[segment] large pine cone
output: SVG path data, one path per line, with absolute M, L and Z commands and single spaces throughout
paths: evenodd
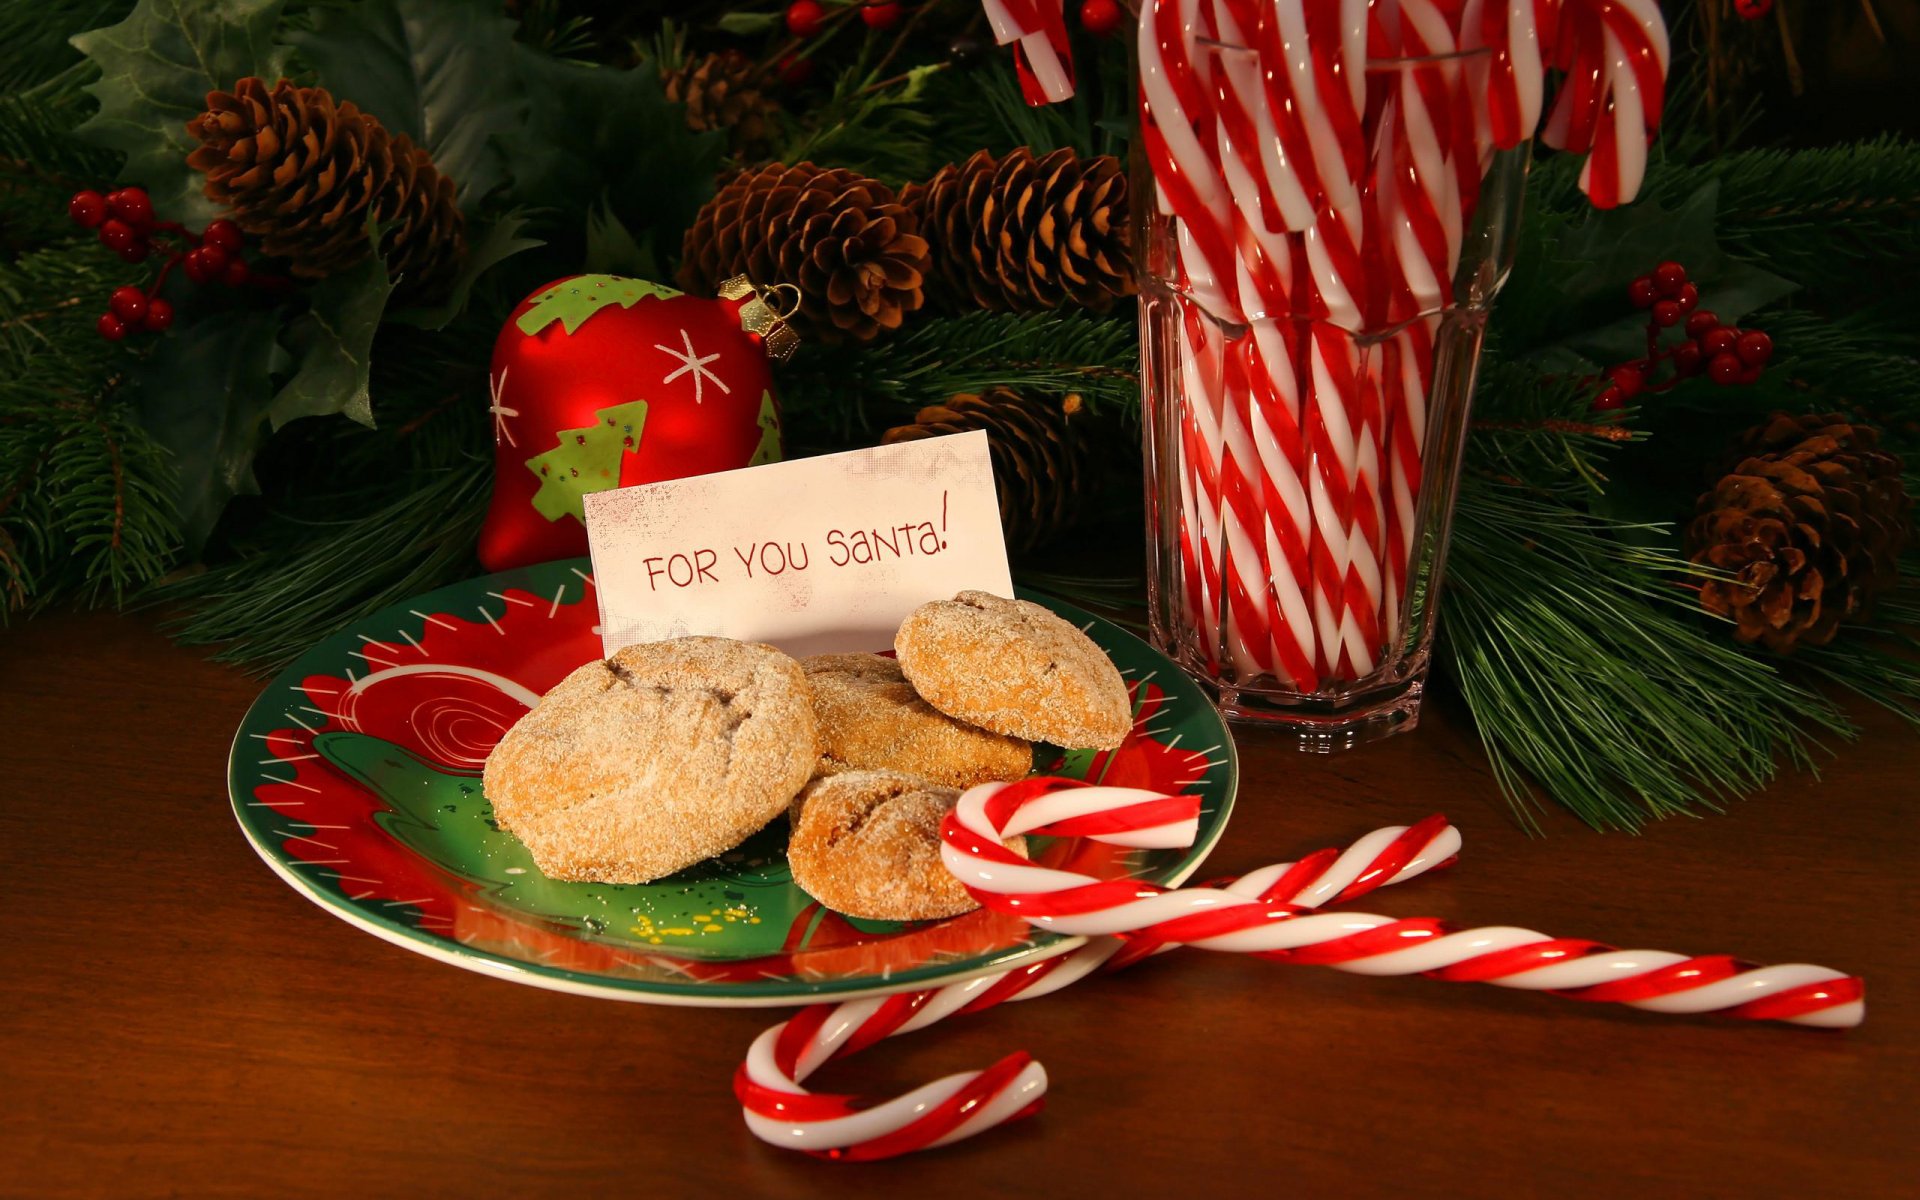
M 981 150 L 964 163 L 943 167 L 930 181 L 905 188 L 901 201 L 921 215 L 921 227 L 932 244 L 939 302 L 947 306 L 1022 311 L 1053 309 L 1073 305 L 1103 312 L 1135 290 L 1128 244 L 1128 181 L 1123 165 L 1111 155 L 1084 160 L 1065 147 L 1038 159 L 1023 147 L 998 160 Z
M 1736 447 L 1741 459 L 1700 501 L 1686 537 L 1691 560 L 1729 572 L 1733 579 L 1707 581 L 1700 590 L 1703 608 L 1734 620 L 1736 639 L 1785 654 L 1799 644 L 1826 645 L 1844 622 L 1865 615 L 1874 596 L 1898 582 L 1898 560 L 1910 532 L 1910 514 L 1900 458 L 1879 448 L 1877 432 L 1836 415 L 1799 417 L 1779 413 L 1745 434 Z
M 1009 548 L 1017 552 L 1032 549 L 1065 531 L 1077 517 L 1086 479 L 1091 473 L 1083 402 L 1077 394 L 1051 402 L 1027 399 L 1002 386 L 981 393 L 955 395 L 946 402 L 921 408 L 912 424 L 892 428 L 883 435 L 883 445 L 980 429 L 988 433 L 999 506 Z
M 443 290 L 466 253 L 464 220 L 454 200 L 455 186 L 407 136 L 391 136 L 381 123 L 349 102 L 337 103 L 323 87 L 298 87 L 284 79 L 271 86 L 250 76 L 229 92 L 209 92 L 206 111 L 186 124 L 201 145 L 188 155 L 188 165 L 206 174 L 205 195 L 229 209 L 233 220 L 271 257 L 286 259 L 295 277 L 319 279 L 361 262 L 367 252 L 366 226 L 370 217 L 383 227 L 381 253 L 404 298 L 421 299 Z
M 721 128 L 727 132 L 730 146 L 741 155 L 753 158 L 765 153 L 773 141 L 777 105 L 766 89 L 766 75 L 755 61 L 735 49 L 689 59 L 678 68 L 662 75 L 667 100 L 684 105 L 687 128 L 699 133 Z
M 678 281 L 684 290 L 710 293 L 724 280 L 741 274 L 762 288 L 784 283 L 798 288 L 801 331 L 828 343 L 850 338 L 864 342 L 899 326 L 906 314 L 921 308 L 929 253 L 916 219 L 884 184 L 844 169 L 823 169 L 807 162 L 787 167 L 776 163 L 736 174 L 701 210 L 685 237 Z

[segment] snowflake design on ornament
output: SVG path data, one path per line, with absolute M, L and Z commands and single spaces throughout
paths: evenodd
M 718 375 L 708 369 L 705 365 L 721 358 L 720 352 L 698 357 L 687 332 L 684 328 L 679 331 L 682 338 L 684 351 L 679 351 L 667 345 L 656 344 L 655 348 L 664 352 L 683 365 L 663 377 L 662 384 L 670 383 L 681 376 L 691 372 L 693 376 L 696 404 L 703 403 L 702 388 L 703 377 L 712 381 L 723 394 L 730 394 L 730 389 Z
M 505 406 L 503 402 L 507 375 L 511 367 L 503 368 L 497 380 L 490 374 L 489 379 L 490 406 L 488 411 L 494 416 L 494 429 L 496 445 L 504 438 L 509 447 L 517 447 L 517 443 L 511 433 L 506 421 L 506 417 L 515 417 L 519 415 L 518 410 Z

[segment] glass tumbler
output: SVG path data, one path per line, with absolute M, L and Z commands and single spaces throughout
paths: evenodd
M 1414 727 L 1427 674 L 1475 378 L 1491 304 L 1510 269 L 1528 160 L 1526 147 L 1483 154 L 1471 180 L 1449 175 L 1443 189 L 1421 179 L 1404 135 L 1408 89 L 1385 86 L 1373 109 L 1367 175 L 1345 206 L 1321 210 L 1311 229 L 1274 233 L 1240 205 L 1218 224 L 1234 244 L 1234 279 L 1204 268 L 1190 195 L 1161 193 L 1147 155 L 1135 158 L 1134 182 L 1141 332 L 1150 631 L 1157 647 L 1211 690 L 1230 719 L 1287 728 L 1306 750 L 1334 750 Z M 1370 80 L 1449 68 L 1424 59 L 1369 61 Z

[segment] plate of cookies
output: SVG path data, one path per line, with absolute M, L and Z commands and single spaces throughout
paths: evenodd
M 1017 839 L 1012 848 L 1037 862 L 1094 875 L 1177 885 L 1195 871 L 1223 832 L 1237 784 L 1233 744 L 1217 711 L 1193 682 L 1149 646 L 1115 625 L 1051 598 L 966 592 L 921 606 L 877 652 L 794 658 L 768 645 L 703 636 L 632 645 L 604 658 L 589 560 L 532 566 L 444 588 L 383 611 L 315 647 L 273 682 L 244 718 L 230 757 L 230 793 L 240 828 L 267 864 L 302 895 L 372 935 L 471 970 L 556 990 L 668 1004 L 779 1005 L 929 986 L 1006 968 L 1063 940 L 977 907 L 940 864 L 937 827 L 964 787 L 1041 772 L 1200 797 L 1200 834 L 1190 849 L 1134 850 L 1077 839 Z

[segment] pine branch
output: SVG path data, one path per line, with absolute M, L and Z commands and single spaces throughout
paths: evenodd
M 1677 202 L 1711 179 L 1720 182 L 1718 233 L 1724 248 L 1737 256 L 1765 263 L 1769 269 L 1807 285 L 1855 285 L 1860 264 L 1911 261 L 1920 254 L 1920 145 L 1891 135 L 1858 144 L 1799 150 L 1762 149 L 1731 152 L 1694 164 L 1651 173 L 1647 194 L 1667 202 Z
M 946 64 L 927 64 L 884 78 L 866 65 L 865 54 L 860 61 L 840 74 L 828 99 L 801 120 L 782 114 L 785 137 L 778 157 L 785 163 L 812 161 L 819 165 L 852 169 L 896 185 L 928 177 L 935 169 L 928 132 L 935 123 L 926 103 L 927 81 L 946 69 Z
M 168 568 L 180 540 L 173 499 L 173 478 L 165 454 L 140 426 L 118 386 L 132 351 L 103 344 L 94 329 L 95 308 L 122 264 L 89 239 L 72 238 L 0 266 L 0 587 L 7 612 L 29 610 L 69 597 L 90 603 L 118 602 Z
M 1712 810 L 1770 780 L 1780 754 L 1805 764 L 1819 734 L 1851 736 L 1854 729 L 1829 699 L 1796 685 L 1703 622 L 1686 585 L 1699 571 L 1676 557 L 1623 540 L 1634 527 L 1597 519 L 1551 501 L 1469 478 L 1457 509 L 1441 623 L 1443 662 L 1468 701 L 1495 772 L 1521 823 L 1535 829 L 1543 792 L 1598 829 L 1634 830 L 1653 818 Z
M 1804 309 L 1771 309 L 1753 321 L 1773 337 L 1777 353 L 1769 369 L 1790 380 L 1806 407 L 1842 408 L 1881 430 L 1892 440 L 1909 445 L 1920 443 L 1920 329 L 1911 313 L 1868 309 L 1831 317 Z
M 781 393 L 791 435 L 802 444 L 843 444 L 865 440 L 881 425 L 903 418 L 920 406 L 997 385 L 1032 395 L 1078 393 L 1093 407 L 1128 415 L 1138 404 L 1136 338 L 1133 323 L 1124 317 L 1098 317 L 1082 311 L 1014 315 L 975 311 L 956 316 L 920 319 L 883 347 L 823 348 L 804 355 L 781 376 Z
M 1592 494 L 1604 491 L 1608 480 L 1603 458 L 1620 445 L 1644 440 L 1645 434 L 1624 424 L 1625 413 L 1615 420 L 1596 421 L 1588 410 L 1594 384 L 1544 376 L 1525 363 L 1495 363 L 1483 369 L 1467 449 L 1468 469 L 1494 480 L 1547 493 Z
M 170 625 L 175 638 L 187 644 L 221 644 L 215 658 L 265 673 L 290 662 L 319 638 L 401 600 L 475 574 L 473 550 L 490 491 L 491 474 L 483 463 L 469 462 L 414 480 L 400 497 L 321 519 L 276 516 L 252 537 L 244 556 L 153 590 L 152 603 L 188 605 L 193 611 Z

